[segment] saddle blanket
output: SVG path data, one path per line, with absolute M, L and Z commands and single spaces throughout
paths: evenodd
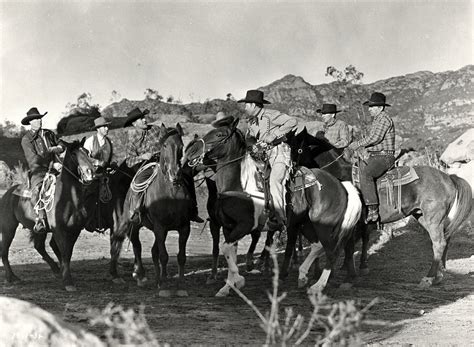
M 18 196 L 21 197 L 31 199 L 32 195 L 32 193 L 30 189 L 26 188 L 22 185 L 18 185 L 13 192 L 13 194 Z
M 293 176 L 290 180 L 289 190 L 294 191 L 299 191 L 312 186 L 319 183 L 319 182 L 313 172 L 309 169 L 305 167 L 297 167 Z
M 410 183 L 420 178 L 419 177 L 413 167 L 404 166 L 400 166 L 388 171 L 387 173 L 377 180 L 377 187 L 380 189 L 384 189 L 388 187 L 399 186 L 405 185 Z

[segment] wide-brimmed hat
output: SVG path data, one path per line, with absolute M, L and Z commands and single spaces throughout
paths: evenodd
M 243 102 L 247 103 L 266 104 L 270 104 L 270 102 L 264 99 L 264 94 L 262 91 L 256 90 L 248 90 L 245 98 L 238 101 L 239 103 Z
M 335 114 L 341 112 L 340 109 L 338 112 L 337 107 L 335 104 L 323 104 L 322 108 L 316 110 L 317 113 L 328 114 Z
M 370 107 L 373 106 L 391 106 L 390 104 L 386 104 L 386 97 L 383 93 L 375 92 L 373 92 L 369 100 L 363 103 L 363 105 L 366 105 Z
M 94 127 L 93 125 L 92 130 L 94 130 L 104 126 L 107 126 L 112 123 L 111 122 L 106 120 L 103 116 L 94 119 Z
M 48 113 L 49 112 L 46 112 L 43 114 L 40 113 L 36 107 L 32 107 L 27 113 L 27 116 L 22 119 L 21 122 L 22 125 L 29 125 L 31 120 L 38 119 L 40 119 Z
M 149 113 L 149 110 L 144 110 L 143 112 L 137 107 L 127 113 L 127 118 L 125 122 L 123 127 L 126 127 L 130 125 L 131 125 L 135 120 L 146 117 L 144 116 Z
M 216 119 L 210 124 L 214 127 L 217 128 L 223 126 L 230 125 L 236 119 L 232 116 L 226 116 L 224 112 L 221 111 L 216 114 Z

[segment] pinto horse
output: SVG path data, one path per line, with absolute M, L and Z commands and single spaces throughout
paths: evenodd
M 217 162 L 216 181 L 218 192 L 217 217 L 222 228 L 225 240 L 223 250 L 228 266 L 227 282 L 215 296 L 227 296 L 230 291 L 229 282 L 239 288 L 244 287 L 245 279 L 239 273 L 237 265 L 237 242 L 246 235 L 251 233 L 263 224 L 259 220 L 264 209 L 263 194 L 256 189 L 255 175 L 258 167 L 246 152 L 247 147 L 244 136 L 237 127 L 238 119 L 230 126 L 224 126 L 213 129 L 186 149 L 185 156 L 192 165 L 207 159 Z M 318 282 L 310 288 L 314 291 L 321 290 L 326 284 L 340 249 L 351 236 L 353 227 L 359 218 L 361 206 L 360 199 L 354 187 L 350 184 L 343 185 L 331 175 L 324 171 L 317 169 L 313 171 L 318 183 L 292 195 L 291 201 L 293 209 L 288 229 L 303 227 L 304 235 L 312 242 L 313 253 L 317 251 L 320 244 L 324 247 L 328 260 L 323 274 Z M 305 265 L 300 273 L 301 283 L 306 281 L 307 269 Z
M 154 232 L 155 241 L 152 247 L 152 255 L 156 276 L 156 284 L 160 290 L 158 295 L 166 297 L 171 295 L 167 282 L 168 278 L 167 265 L 169 259 L 165 244 L 166 238 L 169 230 L 177 230 L 179 235 L 179 251 L 178 256 L 179 274 L 177 296 L 187 296 L 184 278 L 184 270 L 186 259 L 186 246 L 190 231 L 190 217 L 191 197 L 181 177 L 181 160 L 183 152 L 182 129 L 179 122 L 175 128 L 168 128 L 162 125 L 160 131 L 161 150 L 158 170 L 156 176 L 150 184 L 145 193 L 144 202 L 144 212 L 141 224 Z M 141 225 L 132 225 L 129 214 L 131 189 L 128 191 L 124 206 L 124 211 L 118 228 L 112 240 L 112 263 L 116 265 L 125 235 L 128 235 L 132 243 L 135 257 L 133 276 L 141 286 L 147 280 L 141 257 L 141 244 L 139 238 L 139 230 Z M 112 274 L 118 274 L 115 269 Z
M 395 209 L 387 203 L 387 190 L 379 191 L 381 223 L 388 223 L 396 221 L 409 216 L 414 216 L 422 227 L 428 232 L 432 243 L 433 259 L 427 275 L 420 282 L 420 287 L 428 287 L 441 281 L 446 264 L 448 247 L 453 234 L 458 230 L 470 214 L 472 194 L 469 184 L 463 179 L 455 175 L 448 175 L 438 169 L 428 166 L 415 166 L 414 169 L 418 175 L 419 179 L 405 185 L 394 187 L 393 196 L 401 195 L 401 204 L 400 209 Z M 288 140 L 293 151 L 292 156 L 305 165 L 312 167 L 318 167 L 330 173 L 341 180 L 350 180 L 352 164 L 344 159 L 341 150 L 335 148 L 323 139 L 312 136 L 304 129 L 300 134 L 291 134 Z M 367 250 L 368 236 L 363 238 L 361 260 L 361 268 L 367 257 Z M 375 224 L 369 225 L 358 223 L 363 228 L 371 228 Z M 368 235 L 366 231 L 362 230 L 363 234 Z
M 51 210 L 47 209 L 47 218 L 52 235 L 50 245 L 60 262 L 61 269 L 48 254 L 45 249 L 46 233 L 40 234 L 30 233 L 35 248 L 42 257 L 49 265 L 54 273 L 61 273 L 63 283 L 67 291 L 76 291 L 70 271 L 70 262 L 74 245 L 87 220 L 86 208 L 84 204 L 86 187 L 93 181 L 95 169 L 91 160 L 79 141 L 69 144 L 63 142 L 66 146 L 66 150 L 61 173 L 57 177 L 54 195 L 54 204 L 52 200 Z M 33 227 L 36 216 L 29 198 L 22 197 L 13 194 L 19 185 L 15 185 L 8 190 L 0 200 L 0 231 L 2 238 L 0 242 L 0 250 L 5 270 L 7 283 L 20 280 L 12 271 L 8 257 L 9 250 L 19 223 L 31 231 Z

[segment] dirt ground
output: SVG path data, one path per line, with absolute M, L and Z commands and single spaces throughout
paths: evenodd
M 133 252 L 124 245 L 120 270 L 125 280 L 125 284 L 113 284 L 108 275 L 109 244 L 107 235 L 82 233 L 73 253 L 72 271 L 79 291 L 72 293 L 66 292 L 28 241 L 28 232 L 20 228 L 9 253 L 14 272 L 24 281 L 14 286 L 0 285 L 0 295 L 10 296 L 29 301 L 61 317 L 66 321 L 80 326 L 100 336 L 104 331 L 88 325 L 87 308 L 104 308 L 110 301 L 132 309 L 143 303 L 148 322 L 159 341 L 177 345 L 201 344 L 210 345 L 256 345 L 264 343 L 264 334 L 260 328 L 255 313 L 235 294 L 227 298 L 215 298 L 214 295 L 223 284 L 226 272 L 221 272 L 222 282 L 212 285 L 205 285 L 207 272 L 192 271 L 209 269 L 211 262 L 211 244 L 208 230 L 199 225 L 193 225 L 192 235 L 188 243 L 187 282 L 189 297 L 160 298 L 152 283 L 154 276 L 150 253 L 152 233 L 144 229 L 141 233 L 146 267 L 149 279 L 148 286 L 139 289 L 131 277 Z M 380 300 L 368 313 L 362 328 L 362 339 L 370 345 L 474 345 L 474 240 L 471 229 L 456 234 L 450 249 L 446 276 L 441 284 L 428 289 L 418 289 L 418 282 L 428 271 L 432 252 L 429 237 L 422 229 L 412 224 L 394 233 L 394 237 L 369 258 L 370 273 L 357 279 L 352 290 L 338 289 L 344 277 L 344 270 L 336 271 L 325 291 L 332 301 L 355 300 L 359 307 L 363 307 L 376 297 Z M 271 288 L 270 276 L 244 273 L 247 281 L 243 291 L 262 312 L 270 308 L 265 292 Z M 282 304 L 283 307 L 290 307 L 309 318 L 310 306 L 305 290 L 297 288 L 297 272 L 295 268 L 281 288 L 289 294 Z M 167 242 L 170 259 L 170 275 L 176 274 L 177 233 L 170 232 Z M 246 251 L 249 239 L 239 245 L 239 254 Z M 1 268 L 0 279 L 2 284 L 5 276 Z M 372 237 L 375 242 L 381 234 Z M 221 267 L 226 263 L 221 258 Z M 306 342 L 311 343 L 311 336 Z

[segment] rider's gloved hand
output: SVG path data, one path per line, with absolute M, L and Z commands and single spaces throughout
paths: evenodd
M 56 145 L 58 146 L 52 146 L 48 148 L 48 152 L 53 153 L 54 153 L 58 154 L 63 152 L 64 150 L 62 146 Z

